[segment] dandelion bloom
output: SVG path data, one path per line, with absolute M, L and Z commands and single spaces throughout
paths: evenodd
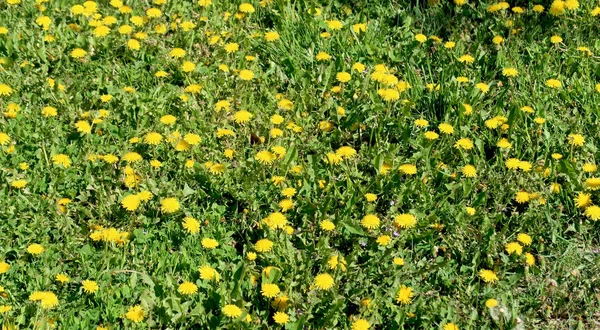
M 586 208 L 584 213 L 586 217 L 590 218 L 591 220 L 596 221 L 600 220 L 600 207 L 595 205 L 591 205 Z
M 454 129 L 453 126 L 447 123 L 443 123 L 438 126 L 438 128 L 441 133 L 450 135 L 454 133 Z
M 180 205 L 177 199 L 175 198 L 166 198 L 161 201 L 161 211 L 165 213 L 173 213 L 179 210 L 180 209 Z
M 261 288 L 261 292 L 262 296 L 269 298 L 273 298 L 277 296 L 280 292 L 280 291 L 279 287 L 275 284 L 269 283 L 265 283 L 267 284 L 262 284 Z
M 201 266 L 198 270 L 200 274 L 200 278 L 204 280 L 213 280 L 213 279 L 218 282 L 220 280 L 220 276 L 218 272 L 215 269 L 208 265 L 203 265 L 205 266 Z
M 579 208 L 585 208 L 590 205 L 591 205 L 591 195 L 583 192 L 579 192 L 577 196 L 574 200 L 575 206 Z
M 264 37 L 266 41 L 271 42 L 279 39 L 280 37 L 279 33 L 275 31 L 271 31 L 266 33 L 265 33 Z
M 1 262 L 0 263 L 0 274 L 6 273 L 10 268 L 10 265 L 7 263 L 3 261 Z
M 244 69 L 239 72 L 239 78 L 246 81 L 251 80 L 254 78 L 254 74 L 252 71 Z
M 419 34 L 415 35 L 415 40 L 419 42 L 419 43 L 423 43 L 427 41 L 427 36 L 426 36 L 423 34 Z
M 245 123 L 249 121 L 253 118 L 253 114 L 245 110 L 240 110 L 242 111 L 239 111 L 234 114 L 234 118 L 236 123 L 241 124 Z
M 130 307 L 125 315 L 126 318 L 136 323 L 137 323 L 141 322 L 144 318 L 145 316 L 145 312 L 140 305 L 135 305 L 137 306 Z
M 210 238 L 203 238 L 201 242 L 202 247 L 203 247 L 207 249 L 213 249 L 219 246 L 219 244 L 217 240 Z
M 228 317 L 233 318 L 237 318 L 242 314 L 242 310 L 238 307 L 236 305 L 228 304 L 229 305 L 225 305 L 222 309 L 223 314 L 224 314 Z
M 255 250 L 262 253 L 271 251 L 273 247 L 273 242 L 268 239 L 262 239 L 258 241 L 254 244 L 254 246 Z
M 200 230 L 200 224 L 195 218 L 191 217 L 185 217 L 183 221 L 182 226 L 189 234 L 197 234 Z
M 519 233 L 517 236 L 517 241 L 518 241 L 524 245 L 527 246 L 531 245 L 532 241 L 532 237 L 525 233 Z
M 474 145 L 471 139 L 466 138 L 462 138 L 457 141 L 454 146 L 456 148 L 467 150 L 473 149 Z
M 198 291 L 198 287 L 194 283 L 190 282 L 184 282 L 180 284 L 178 288 L 178 292 L 185 295 L 188 295 L 196 293 Z
M 404 305 L 410 304 L 414 295 L 413 290 L 411 287 L 407 287 L 403 285 L 399 288 L 399 290 L 396 296 L 396 301 L 401 304 Z
M 493 308 L 499 305 L 498 301 L 496 299 L 490 298 L 485 301 L 485 306 L 488 308 Z
M 43 246 L 39 244 L 35 243 L 30 245 L 27 247 L 27 252 L 30 254 L 34 255 L 38 255 L 44 252 L 45 250 Z
M 467 177 L 472 178 L 477 176 L 477 172 L 475 167 L 472 165 L 466 165 L 462 168 L 462 172 L 465 177 Z
M 443 326 L 443 330 L 459 330 L 459 328 L 456 324 L 452 323 L 447 323 Z
M 133 211 L 137 209 L 139 207 L 140 203 L 140 198 L 137 196 L 139 195 L 131 194 L 124 197 L 121 202 L 122 207 L 129 211 Z
M 71 165 L 71 161 L 69 157 L 67 155 L 63 154 L 59 154 L 52 156 L 52 160 L 55 165 L 61 165 L 65 168 L 69 168 Z
M 502 71 L 502 75 L 508 77 L 515 77 L 519 74 L 517 69 L 508 67 L 510 68 L 504 68 Z
M 333 287 L 335 283 L 335 282 L 332 276 L 326 273 L 324 273 L 316 276 L 314 280 L 314 286 L 321 290 L 327 290 Z
M 479 275 L 482 280 L 487 283 L 494 283 L 498 281 L 498 277 L 497 276 L 493 271 L 485 269 L 483 269 L 479 271 Z
M 0 84 L 0 96 L 9 96 L 12 94 L 13 90 L 9 85 L 5 84 Z
M 517 242 L 511 242 L 506 244 L 505 249 L 509 254 L 513 254 L 520 255 L 522 254 L 522 246 Z
M 342 146 L 336 150 L 335 154 L 342 158 L 351 158 L 355 156 L 357 152 L 356 151 L 354 148 L 347 146 Z
M 559 88 L 563 85 L 562 84 L 559 80 L 555 79 L 550 79 L 546 81 L 546 86 L 550 87 L 551 88 L 555 88 L 553 89 Z
M 351 76 L 349 73 L 345 72 L 338 72 L 336 75 L 337 82 L 338 81 L 344 83 L 350 81 L 351 77 Z
M 15 180 L 11 182 L 11 187 L 18 188 L 16 189 L 21 189 L 25 187 L 28 183 L 28 181 L 21 179 L 17 180 Z
M 370 324 L 367 320 L 363 319 L 358 319 L 353 322 L 352 321 L 351 330 L 369 330 L 371 326 Z
M 70 56 L 76 59 L 82 58 L 83 57 L 87 55 L 87 52 L 84 50 L 80 48 L 75 48 L 77 49 L 72 50 L 70 54 Z
M 417 167 L 413 164 L 404 164 L 399 167 L 399 171 L 407 175 L 413 175 L 417 173 Z
M 84 291 L 85 292 L 89 294 L 93 294 L 97 292 L 99 288 L 97 282 L 90 280 L 84 280 L 82 283 L 82 287 Z
M 239 5 L 239 8 L 240 12 L 245 13 L 254 13 L 255 11 L 254 7 L 249 3 L 243 3 Z
M 518 192 L 517 193 L 515 199 L 517 202 L 517 203 L 521 204 L 529 202 L 531 198 L 531 196 L 528 192 L 522 191 Z
M 399 228 L 409 229 L 415 227 L 417 223 L 417 220 L 415 216 L 411 214 L 399 214 L 394 217 L 394 225 Z
M 329 220 L 324 220 L 320 222 L 319 225 L 320 228 L 326 231 L 333 231 L 335 228 L 335 224 Z
M 568 143 L 574 146 L 579 146 L 579 147 L 583 146 L 585 142 L 585 138 L 580 134 L 569 134 L 568 137 Z
M 361 221 L 361 225 L 366 228 L 369 229 L 374 229 L 378 228 L 380 224 L 380 220 L 376 215 L 368 214 L 369 215 L 365 215 Z

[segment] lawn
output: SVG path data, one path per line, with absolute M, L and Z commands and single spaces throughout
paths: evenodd
M 591 0 L 491 2 L 486 0 L 330 1 L 113 0 L 80 2 L 72 0 L 0 0 L 0 323 L 3 329 L 438 329 L 600 329 L 600 205 L 600 175 L 596 166 L 600 139 L 600 2 Z

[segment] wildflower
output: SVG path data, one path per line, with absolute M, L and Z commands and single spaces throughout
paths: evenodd
M 450 135 L 454 133 L 454 129 L 453 126 L 447 123 L 443 123 L 438 126 L 438 128 L 441 133 Z
M 381 246 L 388 246 L 391 241 L 391 237 L 388 235 L 380 235 L 376 240 L 377 243 Z
M 256 160 L 262 164 L 269 164 L 273 163 L 274 160 L 275 162 L 276 157 L 273 153 L 267 150 L 263 150 L 263 151 L 258 152 L 255 157 Z
M 457 141 L 454 146 L 456 148 L 467 150 L 469 150 L 473 148 L 474 146 L 473 141 L 467 138 L 462 138 Z
M 191 217 L 185 217 L 183 221 L 182 226 L 189 234 L 197 234 L 200 230 L 200 224 L 195 218 Z
M 273 242 L 268 239 L 261 239 L 255 243 L 254 247 L 256 251 L 262 253 L 271 251 L 273 247 Z
M 198 287 L 194 283 L 190 282 L 183 282 L 183 283 L 179 285 L 178 290 L 179 293 L 186 295 L 188 295 L 196 293 L 198 291 Z
M 175 198 L 166 198 L 161 201 L 161 211 L 165 213 L 173 213 L 179 210 L 180 209 L 180 205 L 177 199 Z
M 130 307 L 125 315 L 127 319 L 128 319 L 136 323 L 137 323 L 141 322 L 144 318 L 145 316 L 145 312 L 140 305 L 135 305 L 137 306 Z
M 289 316 L 284 312 L 279 311 L 274 314 L 273 319 L 277 324 L 285 324 L 289 322 Z
M 380 224 L 380 220 L 376 215 L 368 214 L 369 215 L 365 215 L 361 221 L 361 225 L 366 228 L 369 229 L 374 229 L 378 228 Z
M 546 86 L 547 86 L 551 88 L 559 88 L 563 85 L 562 84 L 559 80 L 555 79 L 550 79 L 546 81 Z
M 343 23 L 341 21 L 337 20 L 329 20 L 327 21 L 326 21 L 328 28 L 332 30 L 339 30 L 343 27 Z
M 213 279 L 218 282 L 220 280 L 220 276 L 218 272 L 215 269 L 208 265 L 203 265 L 205 266 L 201 266 L 198 270 L 200 274 L 200 278 L 204 280 L 213 280 Z
M 586 217 L 590 218 L 591 220 L 596 221 L 600 220 L 600 207 L 595 205 L 591 205 L 586 208 L 584 213 Z
M 593 190 L 598 190 L 596 189 L 600 188 L 600 178 L 596 177 L 591 177 L 585 180 L 585 187 L 588 189 Z
M 485 301 L 485 306 L 488 308 L 493 308 L 499 305 L 498 301 L 496 299 L 490 298 Z
M 82 58 L 83 57 L 87 55 L 87 52 L 84 50 L 80 48 L 75 48 L 77 49 L 72 50 L 70 54 L 70 56 L 76 59 Z
M 462 63 L 466 63 L 470 64 L 474 62 L 475 59 L 470 55 L 466 54 L 459 57 L 458 61 Z
M 246 81 L 251 80 L 254 78 L 254 74 L 252 71 L 243 69 L 239 73 L 240 80 L 241 79 Z
M 334 286 L 335 282 L 332 276 L 326 273 L 324 273 L 316 276 L 314 280 L 314 286 L 318 288 L 320 290 L 327 290 Z
M 417 173 L 417 168 L 415 165 L 411 164 L 404 164 L 399 167 L 399 171 L 405 174 L 409 175 L 413 175 Z
M 580 134 L 569 134 L 568 139 L 569 144 L 573 145 L 574 146 L 579 146 L 579 147 L 583 146 L 585 142 L 585 138 Z
M 427 36 L 426 36 L 423 34 L 418 34 L 416 35 L 415 36 L 415 40 L 421 43 L 423 43 L 427 41 Z
M 353 321 L 351 326 L 351 330 L 369 330 L 371 326 L 369 322 L 367 320 L 363 319 L 358 319 L 354 321 Z
M 254 7 L 251 4 L 247 3 L 243 3 L 239 5 L 239 8 L 240 12 L 245 13 L 254 13 L 255 11 Z
M 25 187 L 28 183 L 28 181 L 21 179 L 17 180 L 15 180 L 11 182 L 11 187 L 18 188 L 16 189 L 21 189 Z
M 514 68 L 505 68 L 502 70 L 502 74 L 507 77 L 514 77 L 518 76 L 518 71 Z
M 517 202 L 517 203 L 521 204 L 529 202 L 531 198 L 531 195 L 528 193 L 524 191 L 519 191 L 521 192 L 517 192 L 515 199 Z
M 70 277 L 65 274 L 60 273 L 56 275 L 55 280 L 61 283 L 66 283 L 70 282 Z
M 27 247 L 27 252 L 30 254 L 34 255 L 38 255 L 44 252 L 45 250 L 43 246 L 39 244 L 35 243 L 30 245 Z
M 272 298 L 276 296 L 280 293 L 280 291 L 279 287 L 275 284 L 268 283 L 266 284 L 262 284 L 261 288 L 261 292 L 262 296 L 269 298 Z
M 487 93 L 489 90 L 489 85 L 484 83 L 479 83 L 475 85 L 475 88 L 480 90 L 483 93 Z
M 587 173 L 591 173 L 596 171 L 597 170 L 597 166 L 595 164 L 589 163 L 587 163 L 582 166 L 582 170 Z
M 338 156 L 344 159 L 351 158 L 355 156 L 356 155 L 356 151 L 354 148 L 347 146 L 343 146 L 339 148 L 338 148 L 335 153 Z
M 509 242 L 511 243 L 507 243 L 505 247 L 506 251 L 510 254 L 514 254 L 521 255 L 522 253 L 522 246 L 517 242 Z
M 424 133 L 424 137 L 428 140 L 435 140 L 439 138 L 439 136 L 436 132 L 430 131 L 428 131 Z
M 337 82 L 338 81 L 344 83 L 349 81 L 351 79 L 351 75 L 349 73 L 345 72 L 338 72 L 336 75 Z
M 207 249 L 213 249 L 219 246 L 219 244 L 217 240 L 210 238 L 203 238 L 201 242 L 202 247 L 203 247 Z
M 242 314 L 242 310 L 238 307 L 234 305 L 228 304 L 229 305 L 225 305 L 222 309 L 223 314 L 224 314 L 228 317 L 233 318 L 237 318 Z
M 417 220 L 415 216 L 411 214 L 399 214 L 394 217 L 394 225 L 399 228 L 409 229 L 415 227 L 417 223 Z
M 6 273 L 10 268 L 10 265 L 4 261 L 1 261 L 0 264 L 0 274 Z
M 55 165 L 61 165 L 65 168 L 69 168 L 71 165 L 71 161 L 69 157 L 67 155 L 63 154 L 59 154 L 52 156 L 52 160 Z
M 403 285 L 399 288 L 399 290 L 396 297 L 397 302 L 403 305 L 406 305 L 411 303 L 412 299 L 414 296 L 413 290 L 411 287 L 407 287 Z
M 265 33 L 264 37 L 266 41 L 271 42 L 279 39 L 280 37 L 279 33 L 275 31 L 271 31 L 266 33 Z
M 498 281 L 498 277 L 497 276 L 494 272 L 490 270 L 483 269 L 479 271 L 479 275 L 484 282 L 489 283 L 494 283 Z
M 331 57 L 330 55 L 326 53 L 321 51 L 322 52 L 317 53 L 316 57 L 317 61 L 326 61 L 330 59 L 331 59 Z
M 325 230 L 326 231 L 333 231 L 335 228 L 335 224 L 329 220 L 322 220 L 319 225 L 321 229 Z
M 476 177 L 477 175 L 476 168 L 472 165 L 466 165 L 462 168 L 462 172 L 465 177 L 470 177 L 468 178 Z
M 89 280 L 84 280 L 82 283 L 82 287 L 84 291 L 85 292 L 89 294 L 93 294 L 97 292 L 99 288 L 97 282 Z
M 243 111 L 239 111 L 234 114 L 234 118 L 236 122 L 236 123 L 241 124 L 245 123 L 249 121 L 253 118 L 253 114 L 245 110 L 241 110 Z
M 237 43 L 229 43 L 225 45 L 224 48 L 227 53 L 231 53 L 235 52 L 239 50 L 239 44 Z
M 551 43 L 555 44 L 560 43 L 564 40 L 559 36 L 555 35 L 550 38 Z

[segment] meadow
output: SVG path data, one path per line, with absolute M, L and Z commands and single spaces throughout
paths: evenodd
M 436 0 L 329 1 L 121 0 L 0 0 L 0 323 L 3 329 L 444 329 L 600 329 L 600 179 L 596 159 L 600 137 L 600 3 L 595 0 L 514 1 Z

